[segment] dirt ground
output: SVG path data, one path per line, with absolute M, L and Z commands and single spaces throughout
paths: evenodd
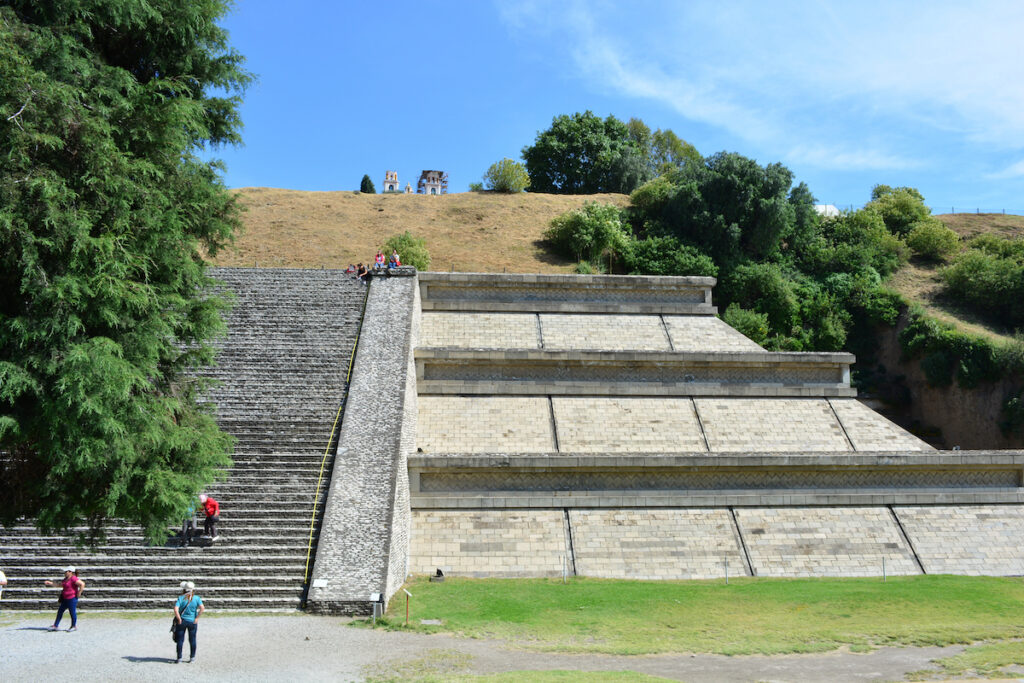
M 80 615 L 78 632 L 47 632 L 52 614 L 5 612 L 0 619 L 0 680 L 10 683 L 43 680 L 108 681 L 136 680 L 253 681 L 360 681 L 370 677 L 409 681 L 426 675 L 441 678 L 455 674 L 481 674 L 529 670 L 578 670 L 583 681 L 588 671 L 630 671 L 697 683 L 755 681 L 899 681 L 909 672 L 929 668 L 928 661 L 962 652 L 962 646 L 939 648 L 883 648 L 864 655 L 841 651 L 818 655 L 752 656 L 684 655 L 626 656 L 545 654 L 525 651 L 508 642 L 384 631 L 351 626 L 344 619 L 308 616 L 205 616 L 199 621 L 197 662 L 176 664 L 174 646 L 168 633 L 171 615 Z

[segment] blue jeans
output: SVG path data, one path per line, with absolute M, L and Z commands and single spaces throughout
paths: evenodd
M 193 621 L 182 620 L 182 623 L 176 625 L 175 633 L 177 658 L 181 660 L 184 641 L 185 632 L 188 631 L 190 651 L 190 658 L 196 658 L 197 642 L 196 638 L 197 630 L 197 623 Z
M 73 598 L 61 598 L 54 626 L 59 626 L 61 620 L 66 609 L 69 612 L 71 620 L 71 626 L 75 628 L 77 621 L 77 607 L 78 597 Z

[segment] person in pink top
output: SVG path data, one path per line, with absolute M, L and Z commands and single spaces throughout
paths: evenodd
M 382 251 L 378 250 L 375 257 L 374 268 L 376 270 L 380 270 L 384 269 L 385 265 L 385 259 L 384 255 Z
M 84 581 L 78 577 L 74 566 L 67 566 L 64 571 L 64 578 L 60 583 L 62 588 L 59 602 L 59 606 L 55 622 L 48 630 L 57 631 L 63 615 L 66 610 L 70 613 L 71 625 L 67 630 L 72 632 L 77 630 L 77 604 L 85 585 Z M 47 580 L 43 584 L 49 587 L 55 585 L 53 581 Z

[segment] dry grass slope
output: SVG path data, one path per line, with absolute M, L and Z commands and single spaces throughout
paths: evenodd
M 969 309 L 941 297 L 940 267 L 932 264 L 913 261 L 893 275 L 887 284 L 910 301 L 920 304 L 933 316 L 941 320 L 955 324 L 959 329 L 996 340 L 1009 340 L 1012 331 L 993 324 Z M 944 214 L 935 217 L 959 234 L 964 242 L 981 234 L 989 233 L 1012 239 L 1024 236 L 1024 216 L 996 214 Z
M 628 205 L 628 196 L 615 194 L 587 195 L 459 193 L 437 196 L 393 194 L 361 194 L 348 191 L 315 192 L 262 188 L 245 188 L 237 191 L 246 210 L 244 217 L 245 229 L 233 248 L 220 253 L 212 262 L 222 266 L 251 266 L 256 262 L 262 267 L 344 268 L 348 263 L 367 262 L 388 237 L 406 231 L 425 239 L 432 261 L 432 271 L 562 273 L 571 272 L 574 264 L 552 255 L 544 246 L 542 234 L 551 219 L 588 201 Z

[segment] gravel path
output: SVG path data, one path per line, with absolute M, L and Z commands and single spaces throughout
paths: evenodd
M 644 656 L 568 655 L 541 654 L 512 649 L 504 642 L 372 630 L 347 626 L 343 619 L 311 616 L 203 616 L 199 624 L 197 663 L 176 665 L 169 633 L 170 617 L 82 615 L 77 632 L 47 632 L 52 614 L 4 613 L 0 619 L 0 681 L 7 683 L 44 680 L 106 681 L 151 680 L 228 681 L 359 681 L 369 674 L 388 674 L 404 679 L 420 674 L 487 673 L 532 669 L 633 671 L 697 683 L 745 681 L 902 681 L 906 672 L 926 668 L 930 659 L 951 656 L 963 650 L 960 646 L 941 648 L 884 648 L 868 654 L 837 652 L 821 655 L 762 656 L 670 655 Z

